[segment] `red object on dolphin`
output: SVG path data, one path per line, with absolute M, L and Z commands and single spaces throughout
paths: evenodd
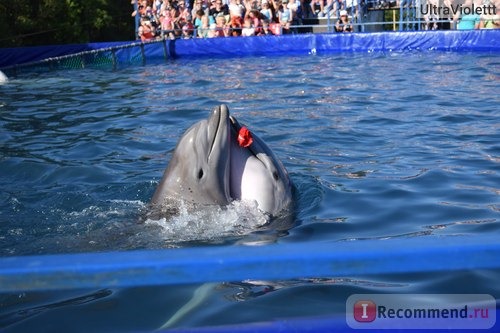
M 251 133 L 248 129 L 248 128 L 244 126 L 240 128 L 238 135 L 238 142 L 240 146 L 246 148 L 250 146 L 253 142 L 252 134 Z

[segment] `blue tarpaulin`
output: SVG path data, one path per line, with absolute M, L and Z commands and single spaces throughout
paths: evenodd
M 451 31 L 391 32 L 347 34 L 312 34 L 285 36 L 278 36 L 267 38 L 244 38 L 222 39 L 188 40 L 182 40 L 175 44 L 175 56 L 182 57 L 221 56 L 219 57 L 254 55 L 262 56 L 269 55 L 305 55 L 313 53 L 322 54 L 341 52 L 405 51 L 412 50 L 468 51 L 500 51 L 500 31 L 488 30 L 479 30 L 475 31 Z
M 325 277 L 360 276 L 396 273 L 449 272 L 476 269 L 500 269 L 500 246 L 497 235 L 477 237 L 463 236 L 399 238 L 386 240 L 367 240 L 360 242 L 325 242 L 282 244 L 255 247 L 249 246 L 197 247 L 193 248 L 140 251 L 11 257 L 0 258 L 0 293 L 24 292 L 42 290 L 93 288 L 99 289 L 106 288 L 212 282 L 217 281 L 240 281 L 248 279 L 287 279 L 311 277 Z M 283 319 L 269 322 L 213 327 L 178 329 L 174 332 L 289 332 L 293 331 L 314 332 L 344 331 L 349 329 L 344 316 L 338 317 L 299 318 Z
M 500 245 L 495 235 L 488 237 L 457 236 L 441 237 L 423 237 L 382 241 L 376 240 L 357 242 L 330 242 L 279 244 L 257 247 L 250 246 L 194 248 L 120 252 L 11 257 L 0 258 L 0 292 L 61 289 L 116 287 L 233 281 L 252 279 L 270 280 L 328 276 L 349 276 L 399 273 L 453 271 L 473 269 L 500 269 Z
M 96 43 L 77 45 L 67 45 L 21 48 L 10 48 L 0 49 L 0 68 L 11 67 L 84 52 L 97 52 L 103 49 L 113 49 L 113 61 L 120 65 L 126 65 L 130 63 L 132 57 L 141 57 L 144 64 L 167 58 L 233 57 L 250 56 L 296 55 L 319 54 L 342 52 L 383 52 L 417 50 L 456 51 L 475 51 L 500 52 L 500 30 L 482 30 L 460 31 L 442 31 L 392 32 L 339 34 L 302 34 L 277 36 L 214 38 L 208 39 L 188 39 L 168 40 L 148 43 L 130 42 Z

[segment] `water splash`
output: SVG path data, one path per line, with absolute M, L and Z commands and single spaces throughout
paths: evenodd
M 167 242 L 173 242 L 178 243 L 194 241 L 209 241 L 214 242 L 227 238 L 245 235 L 250 233 L 269 222 L 269 216 L 259 210 L 255 202 L 235 201 L 227 206 L 208 206 L 201 210 L 192 211 L 184 203 L 180 205 L 178 215 L 159 219 L 146 219 L 145 225 L 159 226 L 161 231 L 161 237 Z

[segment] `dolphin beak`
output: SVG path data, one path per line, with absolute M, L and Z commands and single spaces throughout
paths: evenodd
M 217 146 L 224 142 L 225 138 L 222 136 L 229 134 L 227 133 L 228 125 L 229 111 L 226 105 L 221 105 L 221 106 L 214 108 L 210 117 L 208 120 L 208 129 L 207 133 L 208 137 L 208 142 L 210 142 L 210 148 L 208 156 L 209 161 L 212 153 Z

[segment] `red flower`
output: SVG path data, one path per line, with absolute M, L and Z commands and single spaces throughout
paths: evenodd
M 253 142 L 252 134 L 251 133 L 247 128 L 247 127 L 244 126 L 240 128 L 238 136 L 238 142 L 240 146 L 246 148 L 250 146 Z

